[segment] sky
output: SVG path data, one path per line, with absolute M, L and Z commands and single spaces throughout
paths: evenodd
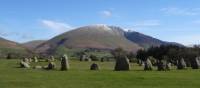
M 173 42 L 177 42 L 186 45 L 196 44 L 200 44 L 200 0 L 0 0 L 0 37 L 2 37 L 14 41 L 22 43 L 33 40 L 45 40 L 50 39 L 60 34 L 82 26 L 85 26 L 93 24 L 105 24 L 109 25 L 118 26 L 127 30 L 135 31 L 166 41 Z

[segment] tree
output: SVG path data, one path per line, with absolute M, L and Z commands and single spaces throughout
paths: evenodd
M 127 56 L 130 62 L 137 62 L 136 55 L 132 52 L 131 52 L 127 54 Z
M 97 61 L 100 60 L 96 57 L 98 56 L 92 55 L 90 55 L 91 60 L 93 61 Z
M 12 59 L 12 54 L 10 53 L 8 53 L 6 59 Z
M 111 53 L 114 57 L 115 58 L 123 56 L 127 56 L 127 52 L 122 48 L 116 48 L 116 49 L 111 52 Z
M 148 57 L 148 55 L 146 51 L 144 50 L 138 50 L 136 57 L 141 60 L 143 61 L 147 61 L 146 60 Z

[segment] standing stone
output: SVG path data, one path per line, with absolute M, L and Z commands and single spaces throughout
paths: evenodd
M 29 62 L 32 62 L 33 61 L 32 58 L 29 58 Z
M 37 65 L 32 68 L 34 69 L 41 69 L 43 67 L 41 66 Z
M 152 56 L 150 56 L 148 57 L 151 62 L 153 66 L 157 66 L 157 60 Z
M 167 71 L 171 70 L 172 66 L 172 65 L 169 61 L 166 66 L 166 70 L 169 70 Z
M 69 64 L 67 55 L 63 55 L 63 57 L 61 59 L 61 71 L 68 70 L 69 70 Z
M 20 63 L 20 67 L 23 68 L 30 68 L 30 67 L 29 63 L 27 63 L 22 60 Z
M 186 69 L 186 64 L 183 58 L 181 59 L 180 59 L 176 62 L 178 62 L 177 65 L 177 69 Z
M 90 62 L 92 61 L 91 58 L 88 57 L 84 60 Z
M 34 62 L 36 62 L 37 64 L 38 60 L 36 56 L 34 58 Z
M 142 60 L 138 59 L 138 62 L 139 66 L 144 66 L 144 64 Z
M 45 69 L 50 70 L 56 69 L 55 68 L 56 66 L 54 62 L 49 62 L 48 67 Z
M 45 59 L 46 62 L 51 62 L 51 59 Z
M 158 71 L 166 71 L 167 61 L 163 60 L 158 60 L 157 65 Z
M 116 58 L 115 71 L 126 71 L 130 70 L 130 66 L 129 59 L 125 56 L 119 56 Z
M 53 63 L 55 60 L 54 56 L 51 56 L 50 59 Z
M 100 61 L 103 62 L 104 62 L 105 58 L 103 56 Z
M 144 68 L 145 72 L 147 70 L 153 70 L 153 67 L 151 62 L 148 58 L 144 63 Z M 142 63 L 142 62 L 141 61 L 141 63 Z
M 90 70 L 99 70 L 99 68 L 98 64 L 94 63 L 90 66 Z
M 81 54 L 80 61 L 86 61 L 91 62 L 92 61 L 91 58 L 90 58 L 85 54 L 83 54 L 82 56 Z
M 85 61 L 85 60 L 87 56 L 85 54 L 80 56 L 80 61 Z
M 199 69 L 200 67 L 200 57 L 197 57 L 191 61 L 191 65 L 192 69 Z
M 23 58 L 22 61 L 29 64 L 29 59 L 27 58 Z

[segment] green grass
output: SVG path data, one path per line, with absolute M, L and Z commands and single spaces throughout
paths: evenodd
M 192 69 L 184 70 L 175 70 L 165 72 L 153 71 L 142 71 L 142 67 L 137 66 L 132 64 L 132 66 L 131 71 L 125 71 L 119 72 L 113 71 L 114 63 L 112 62 L 103 62 L 105 63 L 98 62 L 98 63 L 101 67 L 101 71 L 91 71 L 90 72 L 89 67 L 92 62 L 88 62 L 70 61 L 71 70 L 67 71 L 59 71 L 59 62 L 57 62 L 57 69 L 53 71 L 47 71 L 39 69 L 30 69 L 16 68 L 18 67 L 17 60 L 2 60 L 4 59 L 0 60 L 0 88 L 199 88 L 200 86 L 200 70 L 190 70 Z M 45 65 L 48 63 L 36 63 L 39 64 Z M 31 65 L 35 65 L 37 64 L 33 64 Z

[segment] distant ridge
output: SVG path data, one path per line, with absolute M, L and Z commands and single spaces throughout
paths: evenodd
M 6 58 L 8 54 L 12 54 L 10 55 L 14 54 L 19 55 L 28 55 L 26 54 L 30 53 L 26 48 L 19 44 L 15 42 L 7 40 L 3 38 L 0 38 L 0 58 Z
M 33 40 L 35 41 L 30 41 L 22 44 L 22 45 L 30 50 L 32 50 L 36 48 L 38 46 L 47 41 L 45 40 Z

